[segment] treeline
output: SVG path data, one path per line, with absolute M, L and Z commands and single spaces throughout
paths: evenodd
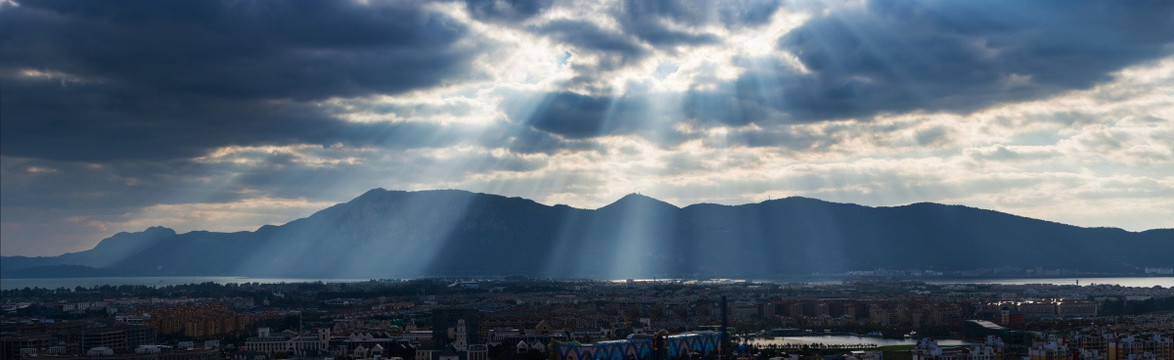
M 1174 311 L 1174 297 L 1167 297 L 1163 298 L 1152 298 L 1145 300 L 1121 301 L 1123 300 L 1108 300 L 1102 303 L 1098 313 L 1103 316 L 1137 315 L 1155 312 L 1168 311 Z
M 53 289 L 28 287 L 0 291 L 0 298 L 15 301 L 46 299 L 73 301 L 93 301 L 105 299 L 127 297 L 145 297 L 174 298 L 183 297 L 200 298 L 251 297 L 259 300 L 271 297 L 273 292 L 281 292 L 303 301 L 311 302 L 339 298 L 367 298 L 383 296 L 457 295 L 495 291 L 503 293 L 527 293 L 560 291 L 569 289 L 575 283 L 543 280 L 527 280 L 483 282 L 476 287 L 466 287 L 450 279 L 419 279 L 415 280 L 375 280 L 359 282 L 341 282 L 261 283 L 235 283 L 221 284 L 210 282 L 195 284 L 156 286 L 136 285 L 103 285 L 87 287 L 79 286 L 71 288 L 62 287 Z

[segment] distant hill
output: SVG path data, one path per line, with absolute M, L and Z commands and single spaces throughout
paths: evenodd
M 39 267 L 44 267 L 43 271 L 32 272 L 28 271 L 22 272 L 36 275 L 61 274 L 67 272 L 73 274 L 86 274 L 93 273 L 92 269 L 106 267 L 139 253 L 149 247 L 157 244 L 159 240 L 177 235 L 174 230 L 162 227 L 151 227 L 141 232 L 133 233 L 122 232 L 101 241 L 93 249 L 51 257 L 25 257 L 21 256 L 5 257 L 0 257 L 0 273 L 7 277 L 15 270 Z
M 1112 228 L 1084 228 L 969 207 L 923 203 L 892 207 L 869 207 L 796 197 L 736 206 L 698 204 L 682 208 L 634 193 L 596 210 L 538 204 L 530 200 L 453 190 L 409 192 L 374 189 L 352 200 L 280 226 L 264 226 L 253 232 L 222 233 L 198 231 L 181 234 L 159 226 L 139 233 L 121 233 L 102 241 L 95 249 L 53 257 L 3 257 L 0 261 L 2 277 L 69 276 L 173 276 L 216 275 L 323 278 L 336 277 L 396 278 L 443 276 L 521 275 L 566 278 L 721 277 L 757 278 L 880 269 L 926 269 L 952 271 L 986 268 L 1043 268 L 1119 274 L 1139 272 L 1143 267 L 1174 267 L 1174 228 L 1133 232 Z

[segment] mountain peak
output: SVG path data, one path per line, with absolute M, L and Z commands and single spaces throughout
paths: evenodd
M 630 193 L 622 197 L 618 200 L 631 199 L 650 199 L 655 200 L 657 199 L 638 193 L 633 192 L 635 193 Z
M 637 193 L 630 193 L 612 203 L 599 209 L 620 207 L 637 206 L 644 206 L 667 207 L 674 209 L 679 209 L 679 207 L 661 200 Z
M 121 232 L 100 241 L 96 247 L 107 246 L 111 246 L 111 244 L 139 242 L 178 235 L 173 229 L 162 226 L 152 226 L 140 232 L 131 233 L 129 232 Z
M 177 234 L 173 229 L 162 226 L 153 226 L 144 230 L 143 233 L 148 233 L 167 236 L 173 236 Z
M 390 191 L 383 188 L 375 188 L 365 192 L 359 196 L 351 200 L 366 199 L 373 199 L 381 197 L 387 194 L 393 193 L 393 191 Z

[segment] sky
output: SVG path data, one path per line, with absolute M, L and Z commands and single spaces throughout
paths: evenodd
M 596 209 L 632 192 L 683 206 L 698 203 L 743 204 L 795 195 L 878 207 L 927 202 L 965 205 L 1086 227 L 1117 227 L 1132 231 L 1174 227 L 1174 1 L 731 0 L 566 1 L 552 0 L 386 1 L 22 1 L 0 0 L 0 253 L 4 255 L 48 256 L 92 248 L 101 238 L 159 225 L 180 231 L 250 231 L 266 224 L 281 224 L 378 188 L 397 190 L 457 189 L 528 198 L 543 203 Z

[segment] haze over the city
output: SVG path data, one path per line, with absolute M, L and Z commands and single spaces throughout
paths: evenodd
M 682 206 L 697 203 L 740 204 L 793 196 L 878 206 L 926 202 L 960 204 L 1086 227 L 1111 226 L 1133 231 L 1174 227 L 1174 2 L 1160 1 L 712 1 L 324 1 L 72 2 L 3 0 L 0 11 L 0 255 L 46 256 L 88 249 L 112 234 L 163 225 L 181 232 L 254 230 L 263 224 L 282 224 L 380 187 L 394 190 L 461 189 L 594 209 L 636 192 Z

